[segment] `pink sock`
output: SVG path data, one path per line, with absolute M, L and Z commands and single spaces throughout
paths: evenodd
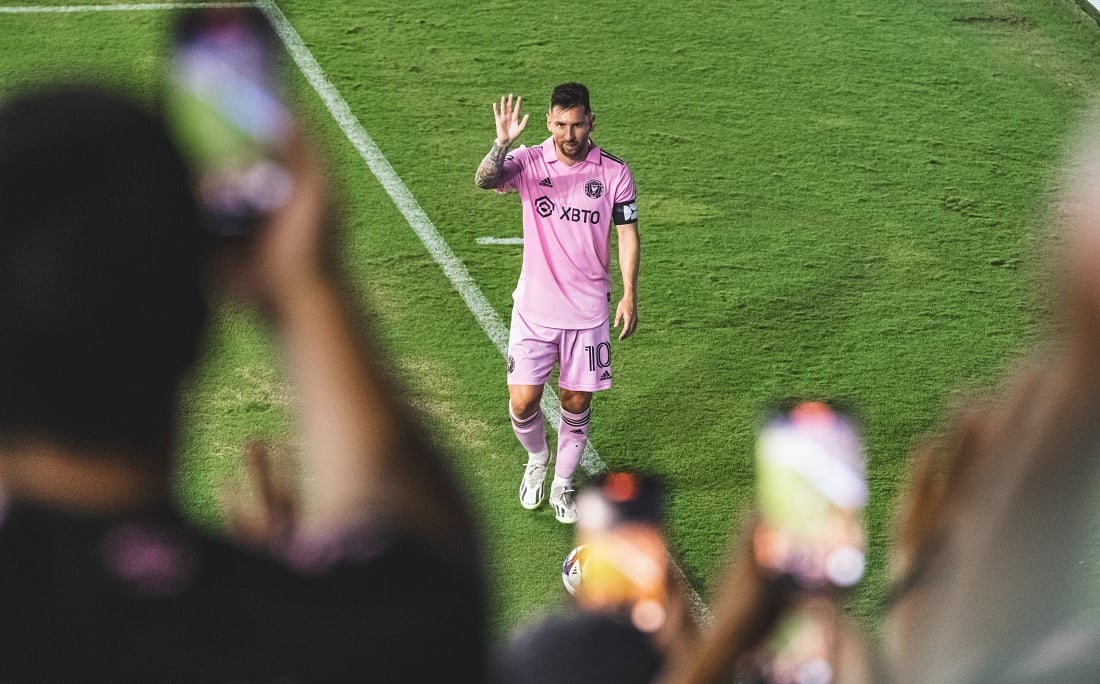
M 561 420 L 559 426 L 557 457 L 555 467 L 555 475 L 564 478 L 571 478 L 580 462 L 587 440 L 591 412 L 590 408 L 579 414 L 570 413 L 563 408 L 561 412 Z
M 548 448 L 543 418 L 541 409 L 536 409 L 535 413 L 523 419 L 518 418 L 508 409 L 514 431 L 520 443 L 530 456 L 539 455 L 544 455 L 544 462 L 548 461 Z

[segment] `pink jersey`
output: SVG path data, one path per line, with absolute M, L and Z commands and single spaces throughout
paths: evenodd
M 520 147 L 505 158 L 500 192 L 516 189 L 522 198 L 524 244 L 522 270 L 512 298 L 526 320 L 548 327 L 563 329 L 581 329 L 594 327 L 608 320 L 611 287 L 610 266 L 610 226 L 635 223 L 637 214 L 633 178 L 626 163 L 593 145 L 585 159 L 570 166 L 558 161 L 552 138 L 537 147 Z

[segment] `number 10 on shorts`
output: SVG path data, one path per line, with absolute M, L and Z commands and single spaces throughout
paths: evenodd
M 584 348 L 588 356 L 588 365 L 590 372 L 599 369 L 610 367 L 610 353 L 611 351 L 609 342 L 603 342 L 595 346 L 585 346 Z

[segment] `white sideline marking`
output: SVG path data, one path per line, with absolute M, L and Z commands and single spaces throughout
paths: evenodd
M 204 7 L 229 8 L 252 6 L 251 2 L 181 2 L 177 3 L 143 3 L 100 5 L 39 6 L 18 6 L 0 7 L 0 14 L 53 13 L 68 13 L 110 11 L 135 11 L 189 9 Z
M 478 245 L 523 245 L 523 237 L 509 237 L 505 238 L 485 237 L 480 237 L 475 240 Z
M 454 254 L 418 203 L 327 77 L 298 33 L 273 0 L 258 0 L 254 3 L 269 19 L 297 65 L 324 103 L 348 139 L 359 153 L 444 273 L 462 297 L 478 322 L 502 355 L 507 355 L 508 331 L 463 264 Z M 681 568 L 673 561 L 672 567 L 687 588 L 693 615 L 708 624 L 713 623 L 713 617 L 708 607 L 685 577 Z M 606 471 L 607 467 L 589 442 L 586 446 L 580 465 L 590 477 Z M 546 419 L 555 430 L 560 419 L 560 406 L 553 392 L 544 392 L 541 407 Z

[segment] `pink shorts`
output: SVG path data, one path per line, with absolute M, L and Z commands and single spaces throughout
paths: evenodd
M 610 334 L 609 320 L 594 328 L 575 330 L 551 328 L 529 323 L 513 308 L 509 340 L 507 365 L 509 385 L 541 385 L 549 380 L 555 361 L 560 365 L 558 385 L 561 389 L 590 392 L 609 389 L 612 385 Z

